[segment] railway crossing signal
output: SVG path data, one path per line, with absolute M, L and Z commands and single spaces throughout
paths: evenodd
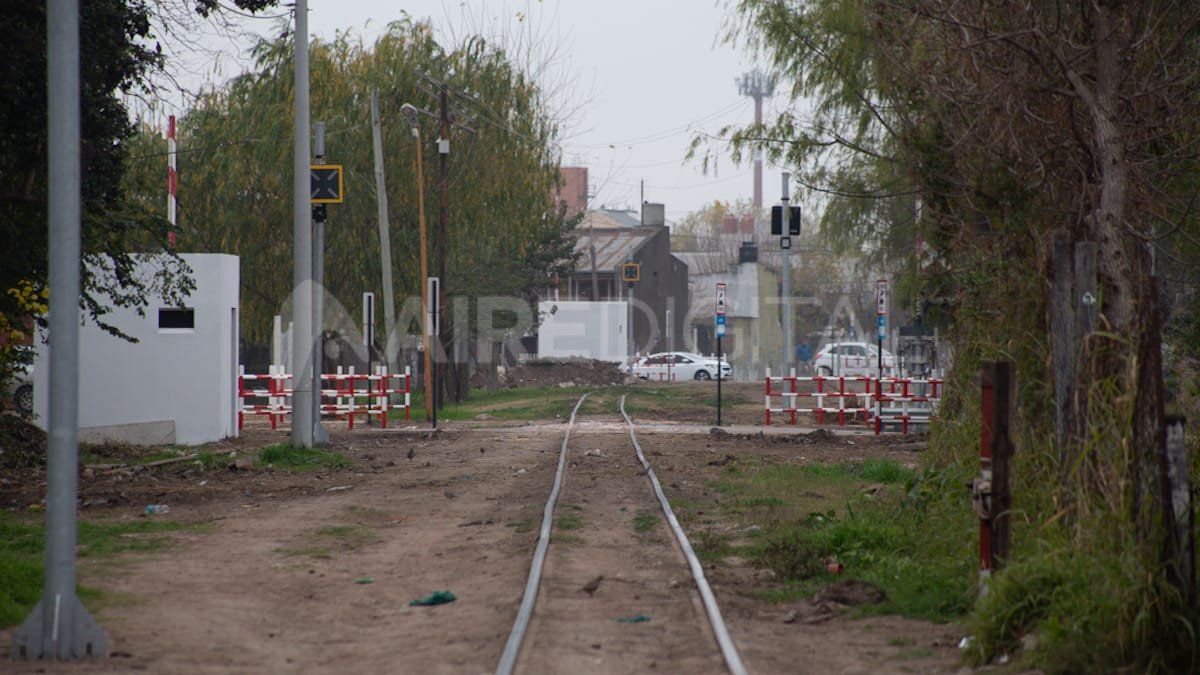
M 640 263 L 626 263 L 622 265 L 622 280 L 631 283 L 640 281 Z
M 344 185 L 342 165 L 322 164 L 315 164 L 310 167 L 311 202 L 315 204 L 344 203 Z

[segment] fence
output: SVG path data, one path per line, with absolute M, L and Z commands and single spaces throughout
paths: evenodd
M 373 416 L 378 418 L 381 428 L 387 428 L 389 413 L 394 410 L 404 410 L 405 420 L 410 419 L 412 386 L 411 369 L 406 367 L 404 373 L 388 373 L 385 367 L 378 366 L 373 374 L 358 374 L 353 367 L 346 369 L 339 367 L 336 373 L 320 375 L 320 410 L 321 418 L 346 419 L 349 428 L 354 428 L 355 418 L 364 417 L 369 421 Z M 276 429 L 292 412 L 292 375 L 286 372 L 283 366 L 270 366 L 268 374 L 246 374 L 244 367 L 239 367 L 238 386 L 238 427 L 242 430 L 247 416 L 264 416 L 268 418 L 271 428 Z M 392 403 L 392 397 L 403 395 L 403 403 Z
M 885 425 L 897 425 L 904 434 L 909 431 L 910 425 L 927 423 L 938 404 L 943 386 L 942 380 L 935 378 L 926 379 L 860 376 L 796 376 L 794 368 L 788 376 L 772 376 L 768 368 L 765 380 L 765 425 L 770 426 L 775 416 L 785 416 L 787 424 L 795 425 L 800 414 L 814 415 L 818 426 L 825 424 L 827 416 L 836 416 L 836 424 L 841 427 L 853 422 L 873 426 L 876 434 L 881 433 Z

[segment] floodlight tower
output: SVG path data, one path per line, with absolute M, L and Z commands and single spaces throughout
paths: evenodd
M 777 78 L 756 68 L 735 79 L 739 90 L 739 94 L 753 98 L 755 103 L 755 125 L 762 125 L 762 103 L 764 98 L 773 95 Z M 753 193 L 754 221 L 755 235 L 759 230 L 759 215 L 763 206 L 762 175 L 762 150 L 759 146 L 755 149 L 754 160 L 754 184 Z

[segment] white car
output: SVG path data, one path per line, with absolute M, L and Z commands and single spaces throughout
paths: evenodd
M 814 373 L 825 376 L 877 376 L 879 372 L 879 351 L 876 345 L 863 342 L 826 343 L 818 352 L 813 361 Z M 896 361 L 894 356 L 884 348 L 882 363 L 884 376 L 891 376 L 895 373 Z
M 627 370 L 630 374 L 641 379 L 656 381 L 708 380 L 717 378 L 718 362 L 716 358 L 685 352 L 667 352 L 648 355 L 634 360 Z M 721 360 L 721 379 L 731 379 L 732 367 L 727 361 Z

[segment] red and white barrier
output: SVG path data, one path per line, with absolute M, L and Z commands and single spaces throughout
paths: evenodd
M 406 367 L 405 373 L 388 373 L 385 366 L 377 366 L 372 374 L 357 374 L 352 367 L 345 372 L 340 366 L 337 373 L 321 375 L 320 410 L 322 418 L 345 419 L 349 428 L 354 428 L 355 417 L 378 417 L 381 428 L 387 428 L 389 412 L 403 409 L 406 420 L 411 418 L 412 369 Z M 240 366 L 238 380 L 238 426 L 242 430 L 247 415 L 268 417 L 273 430 L 292 413 L 292 375 L 284 371 L 284 366 L 270 366 L 268 374 L 246 374 L 244 366 Z M 392 395 L 403 395 L 403 404 L 391 404 Z
M 798 413 L 814 414 L 818 425 L 825 424 L 825 415 L 837 415 L 837 426 L 845 426 L 848 420 L 860 419 L 865 423 L 869 410 L 865 405 L 860 404 L 864 397 L 870 398 L 872 377 L 796 376 L 794 368 L 788 376 L 772 376 L 768 368 L 765 380 L 765 424 L 770 427 L 773 415 L 783 414 L 788 416 L 787 423 L 796 425 Z M 798 385 L 803 382 L 814 384 L 812 391 L 805 391 Z M 775 397 L 781 398 L 782 406 L 774 407 L 771 400 Z M 807 398 L 812 399 L 811 404 L 802 407 L 799 400 Z
M 880 434 L 884 424 L 898 424 L 906 434 L 911 423 L 927 421 L 940 401 L 944 381 L 934 378 L 926 379 L 860 376 L 796 376 L 794 368 L 788 376 L 772 376 L 768 368 L 765 380 L 765 425 L 771 425 L 774 417 L 786 416 L 785 423 L 795 425 L 800 413 L 815 415 L 817 425 L 826 424 L 826 415 L 836 415 L 836 425 L 841 426 L 856 422 L 874 426 L 875 433 Z

